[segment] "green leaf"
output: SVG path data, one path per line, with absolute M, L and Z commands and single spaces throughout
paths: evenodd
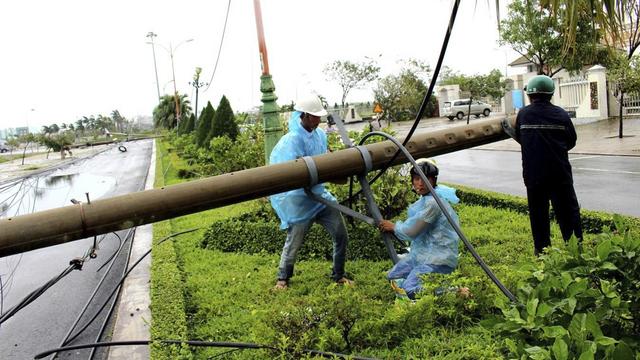
M 604 335 L 603 334 L 595 316 L 593 313 L 590 313 L 586 315 L 585 324 L 587 330 L 592 334 L 594 338 L 602 337 Z
M 573 235 L 569 241 L 568 248 L 568 250 L 569 254 L 573 256 L 574 258 L 578 258 L 580 254 L 580 250 L 578 244 L 577 238 Z
M 586 290 L 587 288 L 587 282 L 582 278 L 576 278 L 575 282 L 574 282 L 568 286 L 567 291 L 567 296 L 570 297 L 576 296 L 578 294 Z
M 527 303 L 527 312 L 529 316 L 527 317 L 535 317 L 537 308 L 539 301 L 539 299 L 537 298 L 531 298 Z
M 602 336 L 598 336 L 600 337 L 596 337 L 595 341 L 598 345 L 607 346 L 616 344 L 619 342 L 615 339 L 610 337 Z
M 610 262 L 603 262 L 599 267 L 600 269 L 605 270 L 618 270 L 618 267 L 614 264 Z
M 550 312 L 556 308 L 554 307 L 553 307 L 548 304 L 543 302 L 544 303 L 542 303 L 538 305 L 537 316 L 541 318 L 543 318 Z
M 549 351 L 539 346 L 532 346 L 534 347 L 529 347 L 524 350 L 529 354 L 532 359 L 548 359 L 549 357 Z
M 562 272 L 561 275 L 561 283 L 564 289 L 566 290 L 567 286 L 569 286 L 574 280 L 572 276 L 567 272 Z
M 577 302 L 575 298 L 571 297 L 572 298 L 565 299 L 562 301 L 562 305 L 560 307 L 563 311 L 564 312 L 569 315 L 572 315 L 575 309 L 576 305 Z
M 518 348 L 516 344 L 512 339 L 506 338 L 505 341 L 505 343 L 507 347 L 512 354 L 517 354 L 518 352 Z
M 552 347 L 552 351 L 554 356 L 557 360 L 566 360 L 568 357 L 568 347 L 564 340 L 560 338 L 556 338 L 556 339 Z
M 599 258 L 604 261 L 609 255 L 610 254 L 612 245 L 610 240 L 605 240 L 607 241 L 600 242 L 598 245 L 596 250 Z
M 560 326 L 549 326 L 543 328 L 544 336 L 548 338 L 558 338 L 563 336 L 567 334 L 567 331 L 564 327 Z
M 568 329 L 570 334 L 571 338 L 579 344 L 583 342 L 586 337 L 586 314 L 582 313 L 576 313 L 573 317 L 570 324 Z
M 583 351 L 578 360 L 594 360 L 594 354 L 590 347 L 584 351 Z
M 623 342 L 619 342 L 614 351 L 613 354 L 612 358 L 614 359 L 629 360 L 633 360 L 635 357 L 633 351 L 627 344 Z

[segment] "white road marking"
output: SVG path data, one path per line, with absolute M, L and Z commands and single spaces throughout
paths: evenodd
M 572 169 L 579 170 L 591 171 L 602 172 L 606 172 L 624 174 L 640 175 L 640 172 L 627 171 L 617 170 L 604 169 L 588 168 L 581 168 L 575 167 Z
M 569 159 L 570 161 L 586 159 L 601 157 L 603 156 L 599 155 L 595 155 L 593 156 L 587 156 L 571 158 Z

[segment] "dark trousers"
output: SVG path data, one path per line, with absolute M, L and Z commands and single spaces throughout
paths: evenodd
M 530 221 L 536 253 L 541 253 L 544 248 L 550 245 L 549 201 L 551 201 L 552 206 L 564 240 L 568 241 L 574 233 L 579 240 L 583 238 L 579 206 L 575 192 L 572 184 L 558 184 L 554 185 L 540 185 L 527 187 L 527 193 Z

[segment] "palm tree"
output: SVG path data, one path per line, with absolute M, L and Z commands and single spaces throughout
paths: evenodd
M 163 127 L 168 129 L 172 129 L 177 126 L 177 123 L 175 115 L 175 99 L 173 95 L 166 95 L 161 98 L 159 105 L 153 110 L 154 125 L 156 128 Z M 187 100 L 187 95 L 179 95 L 180 99 L 179 101 L 181 112 L 181 121 L 187 120 L 191 113 L 192 109 L 191 109 L 189 100 Z
M 571 44 L 575 43 L 576 37 L 576 33 L 581 14 L 585 12 L 592 14 L 593 21 L 595 25 L 604 31 L 606 40 L 614 45 L 623 44 L 628 35 L 629 21 L 636 24 L 631 30 L 638 34 L 637 17 L 638 11 L 635 12 L 636 18 L 629 18 L 629 14 L 633 14 L 633 9 L 637 9 L 639 5 L 637 0 L 540 0 L 540 6 L 547 8 L 553 13 L 565 12 L 565 20 L 563 25 L 566 36 L 566 41 L 565 48 L 569 48 Z M 496 7 L 499 8 L 500 1 L 496 0 Z M 637 48 L 640 44 L 638 42 L 633 49 Z
M 42 125 L 42 134 L 46 136 L 50 134 L 51 134 L 52 130 L 51 132 L 51 127 L 49 126 L 44 125 L 43 127 Z

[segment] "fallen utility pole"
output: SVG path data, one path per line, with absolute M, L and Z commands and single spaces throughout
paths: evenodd
M 0 220 L 0 257 L 5 256 L 155 222 L 241 202 L 307 186 L 311 180 L 306 164 L 301 158 L 293 161 L 244 170 L 189 182 L 68 206 Z M 469 125 L 457 126 L 421 134 L 415 134 L 405 146 L 415 158 L 436 156 L 509 138 L 501 128 L 500 119 L 479 121 Z M 316 164 L 319 182 L 335 181 L 365 172 L 365 164 L 359 151 L 355 147 L 312 157 Z M 399 149 L 390 141 L 365 145 L 371 156 L 374 170 L 383 168 Z M 404 157 L 398 156 L 393 164 L 408 162 Z

